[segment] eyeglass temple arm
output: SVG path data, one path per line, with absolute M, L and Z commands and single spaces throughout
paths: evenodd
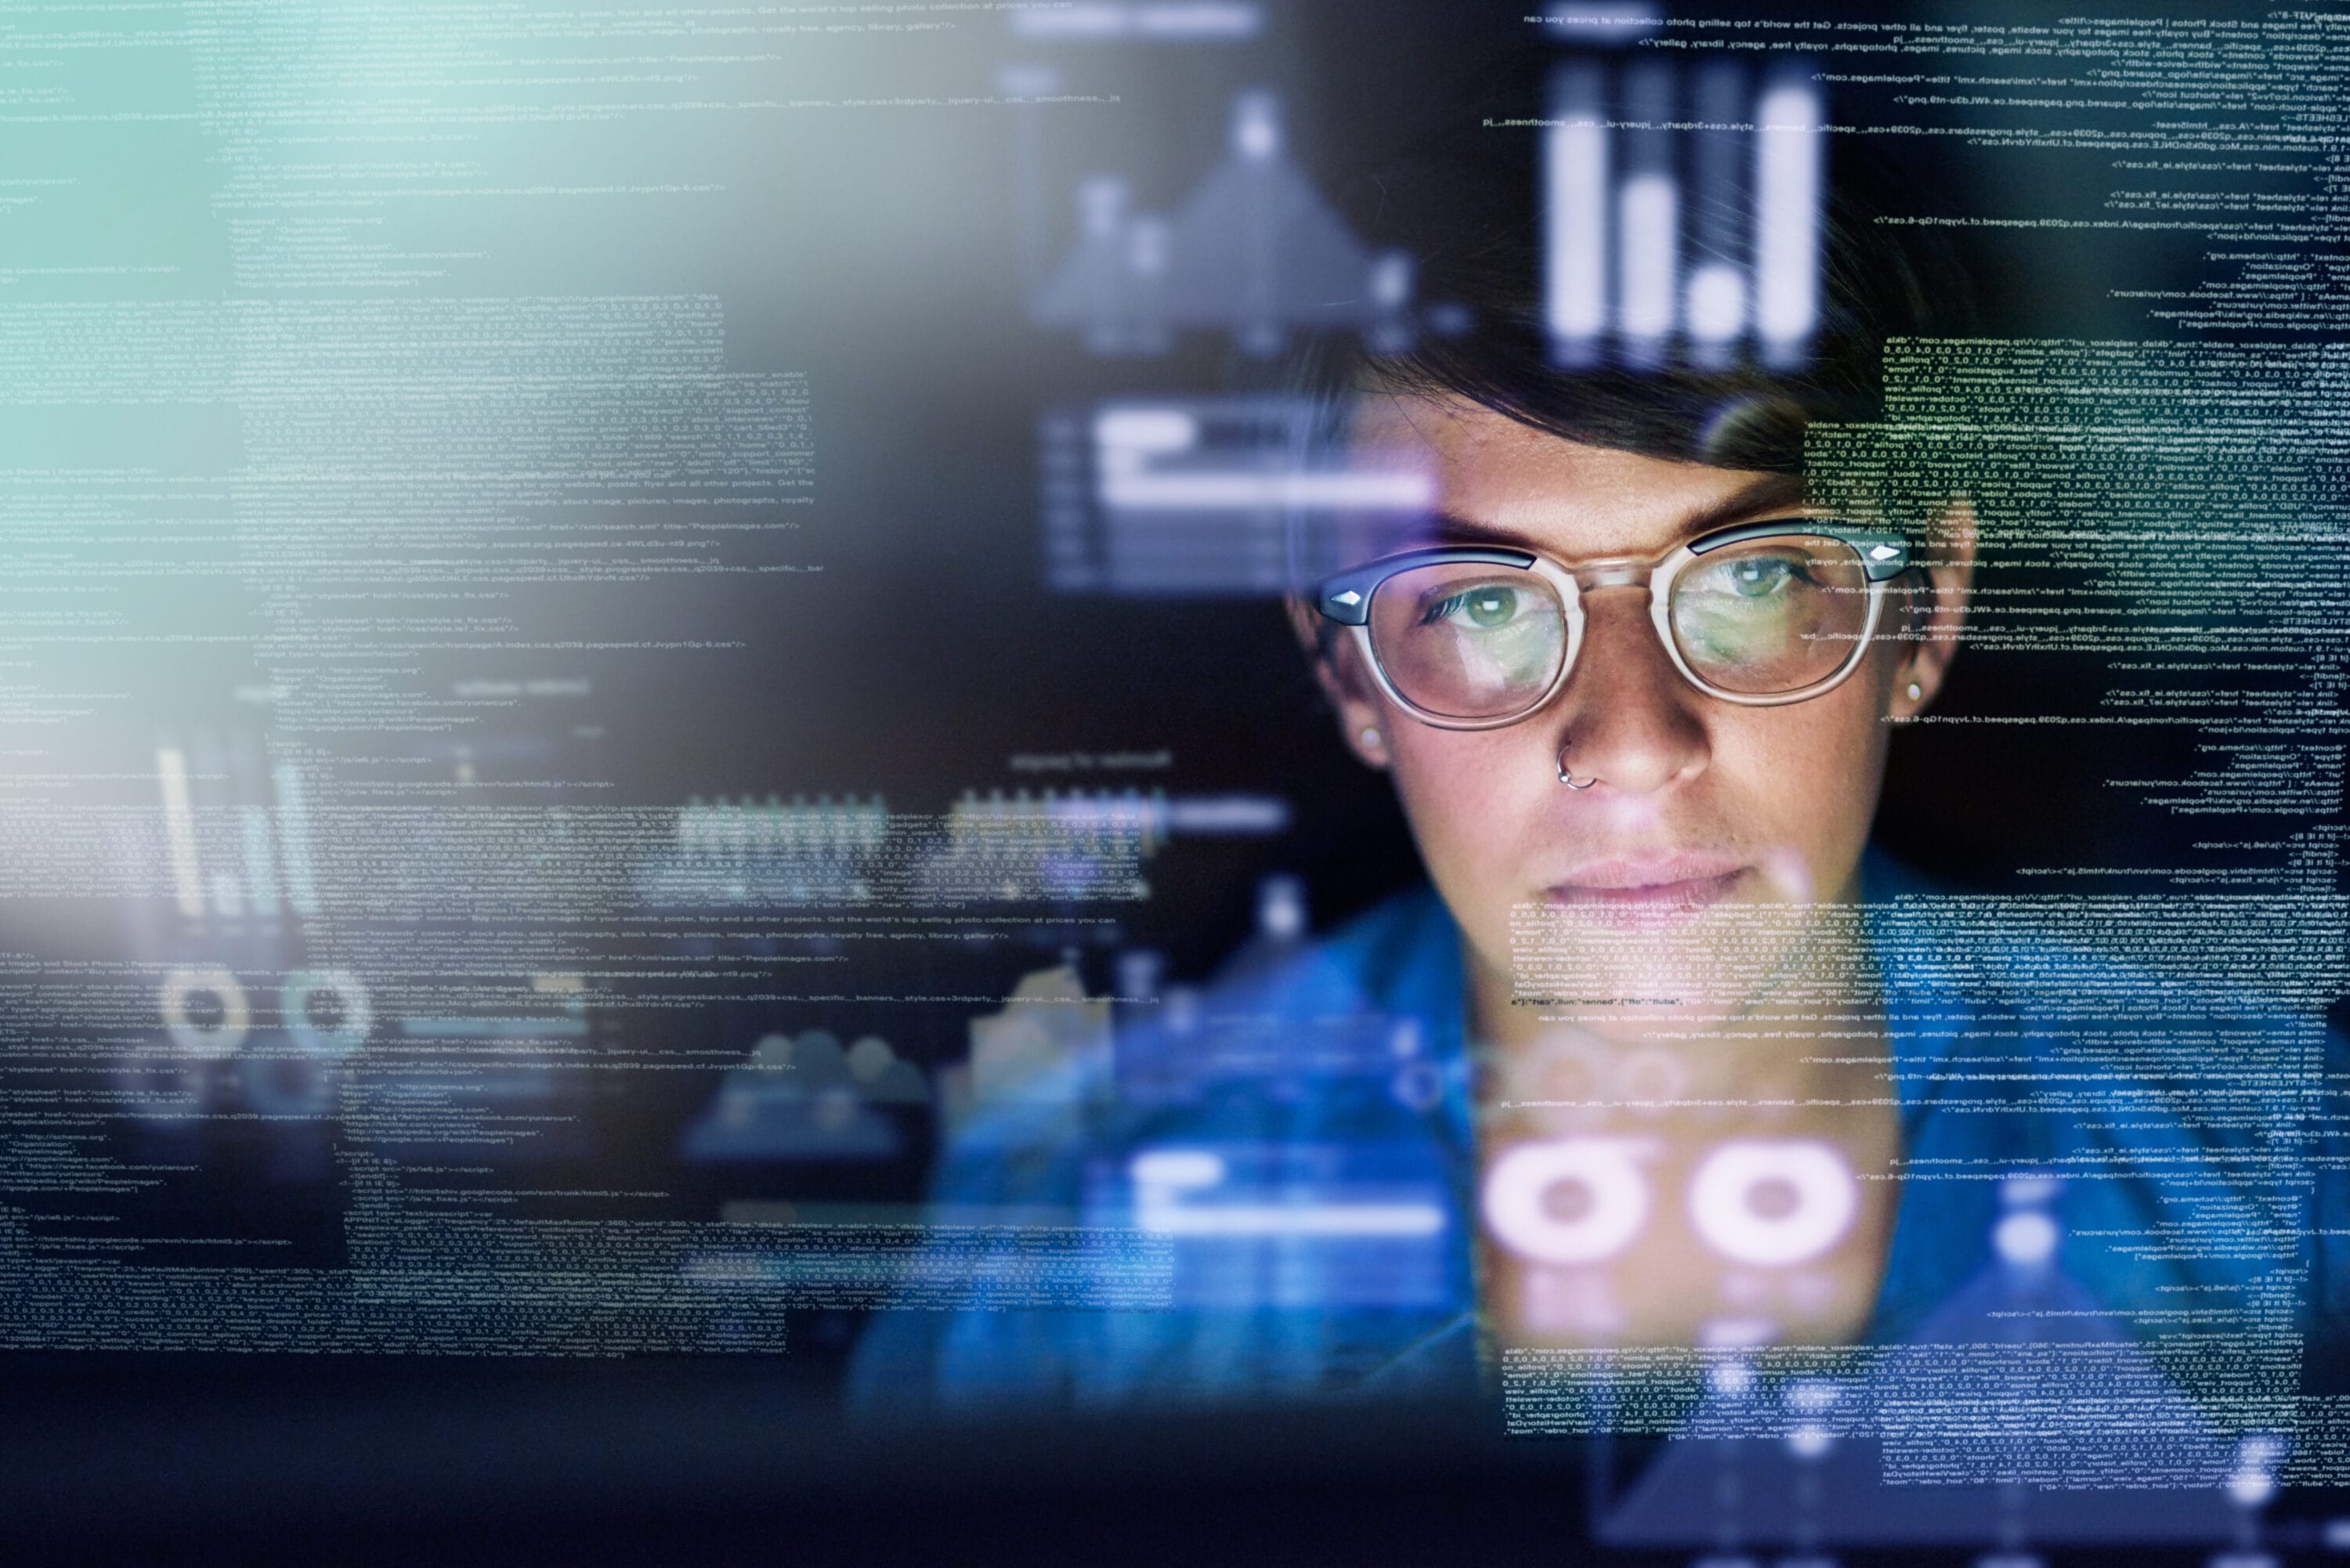
M 1384 558 L 1324 580 L 1316 589 L 1316 608 L 1324 617 L 1345 625 L 1363 625 L 1368 622 L 1371 595 L 1380 582 L 1389 576 L 1419 566 L 1438 564 L 1493 565 L 1524 569 L 1532 566 L 1537 557 L 1531 552 L 1500 548 L 1465 547 L 1433 547 Z

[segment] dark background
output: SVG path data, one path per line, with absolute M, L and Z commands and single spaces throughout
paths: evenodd
M 469 211 L 463 234 L 425 208 L 395 214 L 410 240 L 476 245 L 491 259 L 427 287 L 450 294 L 713 291 L 725 302 L 730 367 L 808 373 L 818 482 L 797 537 L 746 545 L 752 558 L 821 562 L 824 572 L 550 593 L 546 623 L 742 639 L 723 654 L 585 657 L 609 737 L 582 762 L 634 805 L 743 794 L 883 794 L 896 810 L 941 813 L 965 791 L 1040 786 L 1009 763 L 1020 753 L 1170 753 L 1170 769 L 1100 784 L 1285 796 L 1294 826 L 1273 839 L 1178 840 L 1151 864 L 1154 896 L 1078 956 L 1093 990 L 1108 990 L 1118 950 L 1157 949 L 1176 980 L 1201 980 L 1248 935 L 1264 876 L 1301 876 L 1317 930 L 1330 928 L 1419 875 L 1389 788 L 1346 755 L 1277 604 L 1268 600 L 1143 600 L 1049 591 L 1037 511 L 1036 418 L 1048 406 L 1131 393 L 1201 394 L 1262 383 L 1269 368 L 1204 335 L 1156 359 L 1100 360 L 1027 317 L 1012 117 L 945 108 L 804 112 L 764 138 L 699 128 L 579 131 L 612 178 L 723 177 L 728 190 L 644 227 L 590 200 Z M 831 1386 L 858 1325 L 844 1315 L 805 1314 L 782 1360 L 595 1362 L 13 1354 L 0 1359 L 14 1435 L 0 1450 L 0 1512 L 53 1558 L 581 1560 L 687 1557 L 1075 1562 L 1574 1560 L 1584 1540 L 1581 1490 L 1529 1473 L 1545 1461 L 1396 1433 L 1340 1436 L 1307 1421 L 1244 1449 L 1228 1428 L 1110 1424 L 1021 1438 L 831 1434 Z M 1483 116 L 1533 115 L 1553 56 L 1513 5 L 1303 2 L 1267 6 L 1265 35 L 1251 46 L 1035 45 L 978 18 L 887 57 L 818 47 L 775 73 L 769 90 L 985 92 L 1003 65 L 1048 59 L 1071 89 L 1121 101 L 1055 107 L 1043 119 L 1044 254 L 1066 243 L 1070 188 L 1093 171 L 1127 172 L 1140 208 L 1169 209 L 1218 157 L 1231 95 L 1261 85 L 1282 93 L 1293 156 L 1361 234 L 1409 229 L 1384 172 L 1419 147 L 1475 135 Z M 2190 772 L 2194 730 L 1950 725 L 1911 728 L 1895 740 L 1877 835 L 1899 857 L 1961 888 L 2007 890 L 2022 867 L 2196 863 L 2179 820 L 2117 801 L 2103 780 Z M 2143 337 L 2147 323 L 2107 288 L 2176 286 L 2199 276 L 2201 241 L 1974 237 L 1956 247 L 1984 336 Z M 2037 212 L 2094 205 L 2114 180 L 2102 154 L 1971 151 L 1953 140 L 1852 138 L 1835 150 L 1898 165 L 1918 211 Z M 203 1168 L 148 1219 L 219 1231 L 228 1213 L 336 1244 L 332 1164 L 228 1133 L 162 1148 Z M 971 1007 L 724 1002 L 632 1033 L 634 1045 L 743 1049 L 771 1031 L 879 1032 L 925 1066 L 962 1058 Z M 2092 712 L 2108 680 L 2099 659 L 1964 651 L 1938 706 L 1953 717 Z M 593 1153 L 546 1181 L 674 1180 L 673 1137 L 714 1086 L 715 1070 L 603 1107 Z M 1068 933 L 1044 917 L 1017 942 L 858 971 L 853 989 L 993 993 L 1059 958 Z M 899 1161 L 788 1171 L 763 1196 L 912 1200 L 924 1181 L 931 1130 L 917 1119 Z M 163 227 L 213 261 L 172 286 L 217 286 L 220 237 L 184 188 L 162 182 L 134 239 Z M 82 950 L 72 921 L 20 909 L 8 934 L 28 948 Z M 579 157 L 558 131 L 516 133 L 517 165 Z M 544 756 L 483 748 L 484 774 L 527 777 Z M 545 674 L 521 658 L 453 674 Z M 728 1191 L 683 1185 L 704 1218 Z M 1741 15 L 1814 16 L 1820 7 L 1745 5 Z M 1933 16 L 1991 18 L 2001 8 L 1934 6 Z M 1837 100 L 1840 121 L 1891 109 Z

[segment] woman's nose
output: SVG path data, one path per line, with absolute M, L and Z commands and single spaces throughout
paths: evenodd
M 1707 699 L 1681 677 L 1656 634 L 1645 592 L 1607 588 L 1585 595 L 1583 642 L 1551 720 L 1563 744 L 1562 765 L 1578 778 L 1595 778 L 1613 791 L 1648 794 L 1702 772 L 1710 756 L 1708 736 L 1697 706 Z

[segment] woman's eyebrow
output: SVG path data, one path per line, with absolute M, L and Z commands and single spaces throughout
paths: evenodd
M 1429 518 L 1427 533 L 1430 542 L 1440 545 L 1486 545 L 1537 552 L 1546 550 L 1547 546 L 1523 535 L 1439 511 Z
M 1693 537 L 1721 526 L 1804 504 L 1807 489 L 1802 475 L 1775 473 L 1762 476 L 1732 495 L 1686 518 L 1680 525 L 1681 537 Z
M 1672 532 L 1676 541 L 1693 538 L 1721 527 L 1804 503 L 1806 485 L 1800 475 L 1772 474 L 1763 476 L 1728 497 L 1684 517 Z M 1440 545 L 1482 545 L 1544 552 L 1552 547 L 1523 534 L 1439 511 L 1426 519 L 1429 542 Z

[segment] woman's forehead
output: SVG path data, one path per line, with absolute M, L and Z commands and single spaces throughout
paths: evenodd
M 1679 462 L 1578 441 L 1538 430 L 1454 396 L 1381 395 L 1362 399 L 1349 435 L 1356 460 L 1367 466 L 1412 468 L 1424 474 L 1433 502 L 1413 530 L 1421 540 L 1472 533 L 1510 536 L 1564 557 L 1659 554 L 1698 533 L 1801 504 L 1803 484 L 1796 476 Z

